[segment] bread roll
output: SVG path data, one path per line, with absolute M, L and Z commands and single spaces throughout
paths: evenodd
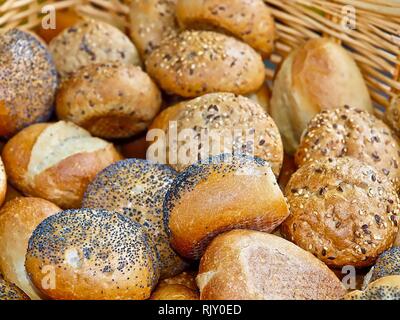
M 376 168 L 391 180 L 398 190 L 400 190 L 400 140 L 388 126 L 371 114 L 361 110 L 346 107 L 321 112 L 311 120 L 303 134 L 295 159 L 298 166 L 326 157 L 340 157 L 347 156 L 356 158 Z
M 282 135 L 286 152 L 292 154 L 296 151 L 302 133 L 309 121 L 320 111 L 335 108 L 346 105 L 372 112 L 373 108 L 367 87 L 360 71 L 351 56 L 339 45 L 330 40 L 321 38 L 308 41 L 304 46 L 292 52 L 283 63 L 277 75 L 273 86 L 271 104 L 271 115 L 275 120 Z
M 171 244 L 182 256 L 192 259 L 199 259 L 212 238 L 225 231 L 237 228 L 245 228 L 271 232 L 289 215 L 288 207 L 269 164 L 264 160 L 241 155 L 233 155 L 223 154 L 193 165 L 178 175 L 166 195 L 164 202 L 164 218 L 171 234 Z
M 247 45 L 231 37 L 211 31 L 183 31 L 182 33 L 165 41 L 149 55 L 145 62 L 147 71 L 167 93 L 179 95 L 185 97 L 194 97 L 213 92 L 230 92 L 238 94 L 247 94 L 255 91 L 263 84 L 265 77 L 264 65 L 260 55 Z
M 196 282 L 196 272 L 192 271 L 185 271 L 175 276 L 168 278 L 167 278 L 160 280 L 158 285 L 159 287 L 163 286 L 176 285 L 181 285 L 186 287 L 194 291 L 198 291 L 198 288 Z
M 162 129 L 166 134 L 167 156 L 169 156 L 170 150 L 175 151 L 175 141 L 168 139 L 173 128 L 169 125 L 176 123 L 176 128 L 178 135 L 178 140 L 176 144 L 177 157 L 167 157 L 166 161 L 172 166 L 179 171 L 201 159 L 206 159 L 211 156 L 225 153 L 239 152 L 257 156 L 269 162 L 275 175 L 278 176 L 282 165 L 283 157 L 283 147 L 279 132 L 274 122 L 261 106 L 248 98 L 228 93 L 216 93 L 205 95 L 192 100 L 186 101 L 164 110 L 154 121 L 149 129 Z M 193 142 L 193 149 L 188 157 L 183 151 L 192 140 Z M 149 148 L 147 157 L 154 160 L 160 155 Z M 185 130 L 189 130 L 191 136 L 179 138 Z M 159 145 L 156 139 L 157 144 L 153 145 L 155 151 Z
M 175 12 L 176 0 L 132 0 L 130 6 L 130 34 L 133 41 L 144 59 L 164 41 L 177 34 L 178 32 L 178 25 L 175 18 Z
M 143 225 L 156 247 L 160 255 L 161 278 L 171 277 L 181 272 L 187 265 L 170 247 L 168 236 L 163 223 L 163 217 L 162 206 L 165 195 L 169 187 L 176 176 L 176 172 L 171 168 L 165 165 L 157 164 L 145 160 L 133 159 L 127 159 L 113 164 L 98 174 L 91 184 L 88 187 L 82 202 L 82 207 L 93 208 L 102 208 L 111 211 L 120 213 Z
M 138 67 L 119 63 L 109 63 L 105 64 L 93 64 L 82 68 L 71 76 L 68 80 L 64 82 L 57 96 L 57 114 L 59 119 L 70 121 L 86 129 L 95 136 L 109 139 L 129 137 L 144 131 L 149 124 L 159 111 L 161 104 L 161 94 L 151 78 Z
M 339 267 L 350 265 L 357 267 L 371 266 L 379 255 L 392 246 L 398 231 L 398 217 L 400 205 L 395 188 L 385 176 L 374 168 L 353 158 L 344 157 L 334 159 L 326 158 L 304 165 L 294 174 L 287 185 L 285 194 L 290 207 L 291 215 L 284 222 L 281 229 L 285 237 L 304 249 L 309 251 L 330 266 Z
M 157 287 L 155 291 L 151 294 L 150 300 L 199 300 L 199 294 L 195 291 L 183 285 L 175 284 L 169 284 L 171 285 L 160 286 L 162 287 Z
M 9 300 L 30 300 L 29 298 L 23 291 L 13 284 L 5 280 L 1 277 L 0 278 L 0 301 Z
M 206 29 L 210 29 L 220 30 L 236 37 L 248 44 L 263 55 L 263 57 L 268 57 L 273 52 L 275 33 L 275 24 L 270 10 L 262 0 L 177 0 L 176 15 L 179 22 L 184 28 Z
M 118 213 L 111 213 L 105 210 L 83 209 L 65 211 L 49 217 L 38 226 L 31 236 L 26 256 L 26 268 L 35 286 L 51 299 L 118 300 L 147 299 L 158 280 L 159 270 L 157 255 L 142 226 Z
M 27 126 L 33 123 L 45 121 L 50 117 L 58 81 L 56 69 L 52 58 L 46 47 L 34 36 L 29 33 L 16 29 L 12 29 L 0 36 L 0 137 L 8 138 Z
M 386 121 L 399 136 L 400 134 L 400 94 L 392 99 L 392 101 L 389 107 L 386 111 L 385 116 Z
M 396 275 L 397 276 L 390 276 L 379 279 L 371 283 L 365 291 L 354 291 L 348 294 L 343 298 L 346 300 L 400 300 L 400 276 Z
M 11 139 L 4 148 L 2 156 L 9 181 L 17 188 L 27 195 L 44 198 L 63 208 L 76 208 L 80 206 L 83 194 L 87 186 L 97 173 L 112 163 L 121 159 L 121 157 L 112 144 L 98 138 L 94 138 L 85 130 L 69 122 L 60 121 L 56 123 L 35 124 L 23 130 Z
M 324 300 L 340 299 L 346 292 L 344 286 L 328 267 L 309 253 L 281 238 L 266 233 L 248 230 L 234 230 L 217 236 L 209 246 L 201 260 L 197 283 L 200 289 L 200 299 L 205 300 Z
M 33 287 L 26 273 L 25 266 L 25 256 L 28 245 L 28 241 L 32 233 L 40 222 L 51 215 L 52 215 L 62 210 L 50 202 L 39 198 L 25 197 L 20 197 L 7 202 L 0 211 L 0 272 L 6 280 L 14 283 L 33 299 L 40 299 L 36 288 Z
M 128 37 L 118 29 L 104 22 L 92 20 L 84 20 L 64 30 L 50 42 L 49 47 L 54 59 L 58 72 L 62 78 L 66 78 L 81 67 L 94 63 L 119 62 L 127 64 L 140 65 L 141 63 L 138 53 L 134 45 L 130 41 Z

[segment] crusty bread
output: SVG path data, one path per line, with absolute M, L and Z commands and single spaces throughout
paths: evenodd
M 115 27 L 104 22 L 95 20 L 83 20 L 64 30 L 50 41 L 49 47 L 54 59 L 56 66 L 61 78 L 65 79 L 81 67 L 94 63 L 119 62 L 127 64 L 140 65 L 141 63 L 138 52 L 133 44 L 125 34 Z
M 49 118 L 51 114 L 58 81 L 56 69 L 52 58 L 46 47 L 39 41 L 37 37 L 29 33 L 16 29 L 11 29 L 0 36 L 0 137 L 10 137 L 25 127 L 33 123 L 45 121 Z
M 282 238 L 262 232 L 247 230 L 234 230 L 218 236 L 210 244 L 201 260 L 197 282 L 200 289 L 200 299 L 205 300 L 282 300 L 292 299 L 301 300 L 315 300 L 338 299 L 342 298 L 346 291 L 343 285 L 331 270 L 314 256 Z
M 309 251 L 330 266 L 339 267 L 350 265 L 357 267 L 363 267 L 372 265 L 380 254 L 392 246 L 398 231 L 398 215 L 400 211 L 400 202 L 395 187 L 383 174 L 374 168 L 354 158 L 344 157 L 342 158 L 324 158 L 304 165 L 294 174 L 286 187 L 285 194 L 290 207 L 291 215 L 283 222 L 281 230 L 285 237 L 304 249 Z
M 63 208 L 76 208 L 80 206 L 82 196 L 87 186 L 97 173 L 112 163 L 121 159 L 121 157 L 112 144 L 98 138 L 94 138 L 85 130 L 69 122 L 60 121 L 56 123 L 45 123 L 33 125 L 25 129 L 9 140 L 3 150 L 2 156 L 9 181 L 18 189 L 27 195 L 40 197 L 48 200 Z
M 248 98 L 228 93 L 214 93 L 204 95 L 189 101 L 185 101 L 164 110 L 157 116 L 150 128 L 163 130 L 166 135 L 166 158 L 168 164 L 180 171 L 199 160 L 223 153 L 241 152 L 256 156 L 269 162 L 275 175 L 278 176 L 282 165 L 283 157 L 283 147 L 279 132 L 273 120 L 260 105 Z M 169 125 L 175 123 L 178 134 L 190 129 L 192 139 L 178 139 L 176 146 L 178 153 L 178 157 L 169 158 L 169 151 L 175 147 L 175 141 L 167 139 L 174 128 Z M 183 150 L 188 144 L 190 140 L 194 140 L 196 148 L 192 150 L 189 157 L 181 156 Z M 153 159 L 153 150 L 149 147 L 147 157 Z M 158 144 L 157 139 L 153 147 L 157 150 Z M 155 157 L 159 156 L 155 151 Z
M 274 82 L 271 103 L 271 115 L 276 122 L 282 135 L 286 152 L 292 154 L 296 151 L 301 135 L 307 124 L 313 116 L 323 110 L 335 108 L 346 105 L 372 112 L 373 108 L 367 87 L 361 73 L 353 59 L 343 47 L 327 39 L 320 38 L 308 41 L 304 46 L 292 52 L 283 63 Z
M 87 130 L 95 136 L 110 139 L 129 137 L 144 131 L 160 110 L 161 102 L 161 93 L 149 76 L 138 67 L 115 62 L 103 64 L 92 64 L 82 68 L 63 83 L 57 95 L 57 114 L 59 119 L 71 121 Z
M 185 271 L 173 277 L 172 277 L 160 280 L 158 284 L 159 287 L 163 286 L 174 285 L 182 285 L 194 291 L 198 291 L 198 288 L 196 282 L 196 277 L 197 273 L 193 271 Z
M 143 227 L 123 215 L 102 210 L 86 209 L 64 211 L 51 216 L 40 223 L 33 233 L 30 239 L 26 256 L 26 269 L 33 283 L 45 295 L 52 299 L 117 300 L 147 299 L 158 281 L 159 269 L 156 252 Z
M 39 223 L 45 218 L 62 210 L 50 202 L 39 198 L 25 197 L 18 197 L 6 203 L 0 211 L 0 272 L 5 279 L 15 284 L 33 299 L 40 299 L 36 288 L 33 287 L 26 273 L 25 266 L 25 256 L 28 245 L 28 241 L 32 233 Z
M 140 53 L 143 59 L 159 46 L 163 41 L 167 41 L 170 37 L 177 34 L 179 28 L 175 18 L 175 12 L 176 0 L 131 0 L 130 11 L 130 34 L 132 39 Z
M 164 42 L 148 56 L 145 62 L 147 73 L 168 93 L 176 94 L 185 97 L 194 97 L 213 92 L 230 92 L 238 94 L 246 94 L 254 92 L 263 84 L 265 77 L 265 70 L 261 56 L 248 45 L 228 36 L 210 31 L 184 31 L 176 36 L 171 38 Z
M 0 276 L 0 301 L 5 300 L 30 300 L 29 298 L 23 291 L 13 284 L 5 280 Z
M 262 54 L 263 57 L 268 57 L 271 53 L 274 47 L 275 31 L 275 24 L 270 10 L 262 0 L 178 0 L 176 7 L 176 16 L 181 26 L 185 28 L 204 29 L 209 29 L 221 31 L 234 36 L 240 39 Z
M 269 164 L 263 160 L 242 155 L 230 155 L 226 154 L 210 158 L 205 161 L 194 164 L 178 175 L 166 195 L 164 202 L 164 217 L 171 233 L 171 244 L 182 256 L 192 259 L 200 259 L 207 245 L 216 235 L 225 231 L 237 228 L 245 228 L 271 232 L 289 215 L 288 207 Z
M 343 298 L 346 300 L 400 300 L 400 275 L 394 275 L 381 278 L 373 282 L 368 286 L 366 290 L 362 291 L 357 290 L 349 293 Z

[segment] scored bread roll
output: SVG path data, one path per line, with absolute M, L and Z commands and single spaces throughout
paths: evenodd
M 161 278 L 171 277 L 183 271 L 187 264 L 174 252 L 170 246 L 168 236 L 163 223 L 163 214 L 162 207 L 164 198 L 167 191 L 176 176 L 176 172 L 168 166 L 151 162 L 146 160 L 134 159 L 127 159 L 115 163 L 111 165 L 97 175 L 88 187 L 83 198 L 82 207 L 93 208 L 100 208 L 115 212 L 121 213 L 144 226 L 149 236 L 155 245 L 160 255 Z
M 381 278 L 373 282 L 363 291 L 358 291 L 358 290 L 348 293 L 344 298 L 344 300 L 400 300 L 400 275 L 394 275 Z
M 263 84 L 265 77 L 265 70 L 261 56 L 248 45 L 228 36 L 210 31 L 184 31 L 176 36 L 171 38 L 164 42 L 148 56 L 145 62 L 147 72 L 167 93 L 179 95 L 183 97 L 194 97 L 213 92 L 230 92 L 238 94 L 246 94 L 254 92 Z
M 25 197 L 20 197 L 7 202 L 0 211 L 0 272 L 5 279 L 15 284 L 25 292 L 32 299 L 40 299 L 37 290 L 31 283 L 25 269 L 25 255 L 27 250 L 29 238 L 39 223 L 50 216 L 62 210 L 50 202 L 39 198 Z
M 13 284 L 5 280 L 0 276 L 0 301 L 9 300 L 30 300 L 29 298 L 23 291 Z
M 175 18 L 175 14 L 176 0 L 132 0 L 130 7 L 130 35 L 141 55 L 144 59 L 164 41 L 177 34 L 179 28 Z
M 64 30 L 50 42 L 49 47 L 54 59 L 58 72 L 63 80 L 82 67 L 94 63 L 119 62 L 126 64 L 140 65 L 141 63 L 138 53 L 134 45 L 124 33 L 115 27 L 104 22 L 90 19 L 81 21 Z
M 103 138 L 111 139 L 116 138 L 126 138 L 142 132 L 159 112 L 161 104 L 161 94 L 151 78 L 138 67 L 119 63 L 108 63 L 106 64 L 94 64 L 81 68 L 62 84 L 57 96 L 57 114 L 59 119 L 71 121 L 87 130 L 94 135 Z
M 304 46 L 292 52 L 283 63 L 277 75 L 273 86 L 270 113 L 281 132 L 286 153 L 292 154 L 296 151 L 302 133 L 311 118 L 321 111 L 346 105 L 365 110 L 372 113 L 373 109 L 371 99 L 366 84 L 358 67 L 353 59 L 345 49 L 331 40 L 321 38 L 308 41 Z
M 275 33 L 275 26 L 271 11 L 262 0 L 178 0 L 176 7 L 176 16 L 181 26 L 185 28 L 204 29 L 210 29 L 218 31 L 223 31 L 240 39 L 262 54 L 263 57 L 268 57 L 273 52 Z
M 351 108 L 345 105 L 345 107 L 321 112 L 312 119 L 303 133 L 299 146 L 295 156 L 296 164 L 300 166 L 313 161 L 326 157 L 354 157 L 372 166 L 376 167 L 379 171 L 390 179 L 396 188 L 400 190 L 400 140 L 388 126 L 373 115 L 361 110 Z
M 76 208 L 80 206 L 83 194 L 87 186 L 97 173 L 112 163 L 121 159 L 121 157 L 112 144 L 98 138 L 94 138 L 85 130 L 69 122 L 60 121 L 55 123 L 48 123 L 36 124 L 24 129 L 10 140 L 3 149 L 2 156 L 9 181 L 24 194 L 44 198 L 63 208 Z
M 285 194 L 290 207 L 291 215 L 281 224 L 281 230 L 285 237 L 304 249 L 309 251 L 328 265 L 334 267 L 352 266 L 361 267 L 372 265 L 378 256 L 393 245 L 398 229 L 398 215 L 400 211 L 400 203 L 395 187 L 384 175 L 374 168 L 354 158 L 342 157 L 344 158 L 325 158 L 303 165 L 291 178 L 286 188 Z
M 200 289 L 200 299 L 205 300 L 321 300 L 330 300 L 342 298 L 346 291 L 341 282 L 327 266 L 309 253 L 282 238 L 262 232 L 247 230 L 234 230 L 218 236 L 211 242 L 201 260 L 197 282 Z
M 0 36 L 0 137 L 8 138 L 27 126 L 33 123 L 45 121 L 50 117 L 58 81 L 57 76 L 57 72 L 52 58 L 48 50 L 36 37 L 29 33 L 16 29 L 11 29 Z
M 399 136 L 400 134 L 400 95 L 398 95 L 393 98 L 389 107 L 386 111 L 385 115 L 385 119 L 386 121 Z
M 43 294 L 53 299 L 113 300 L 140 299 L 147 299 L 158 280 L 159 273 L 158 256 L 144 229 L 141 225 L 118 213 L 112 213 L 105 210 L 83 209 L 63 211 L 44 220 L 35 230 L 30 238 L 26 258 L 26 269 L 36 287 L 41 290 Z M 45 281 L 47 277 L 51 277 L 50 281 Z
M 154 139 L 155 143 L 148 150 L 147 155 L 149 159 L 157 160 L 160 155 L 156 152 L 162 142 L 166 145 L 166 160 L 169 165 L 180 171 L 199 160 L 223 153 L 229 153 L 238 152 L 253 155 L 268 161 L 271 165 L 274 173 L 278 177 L 282 165 L 283 157 L 283 147 L 279 132 L 273 120 L 260 105 L 248 98 L 228 93 L 212 93 L 187 101 L 182 102 L 166 109 L 158 115 L 150 127 L 149 133 L 153 129 L 162 129 L 165 133 L 165 142 Z M 189 136 L 176 140 L 167 138 L 176 130 L 181 134 L 188 129 Z M 169 157 L 171 151 L 177 150 L 177 157 Z M 191 143 L 190 154 L 184 152 L 190 142 Z
M 271 232 L 289 215 L 288 207 L 269 164 L 264 160 L 243 155 L 235 155 L 223 154 L 195 164 L 189 167 L 177 176 L 167 193 L 164 202 L 164 218 L 170 231 L 171 244 L 182 256 L 192 259 L 199 259 L 210 241 L 219 233 L 236 228 L 245 228 Z

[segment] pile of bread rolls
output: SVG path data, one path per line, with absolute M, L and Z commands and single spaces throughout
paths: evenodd
M 12 29 L 0 35 L 0 135 L 2 142 L 0 170 L 0 300 L 56 299 L 249 300 L 304 299 L 400 299 L 400 240 L 398 220 L 400 213 L 400 100 L 395 99 L 383 120 L 376 117 L 366 84 L 354 60 L 344 48 L 329 39 L 321 38 L 311 40 L 292 52 L 282 63 L 272 83 L 266 83 L 264 62 L 270 58 L 277 36 L 270 8 L 261 0 L 131 0 L 129 31 L 67 11 L 58 12 L 56 30 L 37 29 L 36 33 Z M 174 141 L 170 134 L 191 129 L 197 150 L 193 154 L 173 156 L 170 150 L 184 148 L 187 140 Z M 165 134 L 166 154 L 162 162 L 154 151 L 160 142 L 148 134 L 154 130 Z M 210 139 L 210 148 L 205 148 L 201 134 L 216 131 L 218 139 Z M 343 270 L 354 270 L 356 285 L 348 287 Z M 236 131 L 247 134 L 244 138 L 231 138 Z

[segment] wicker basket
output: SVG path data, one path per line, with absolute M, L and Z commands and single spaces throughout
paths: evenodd
M 271 7 L 277 23 L 278 39 L 275 52 L 271 57 L 272 64 L 268 64 L 267 74 L 269 79 L 273 79 L 276 68 L 288 53 L 308 39 L 322 36 L 333 38 L 349 50 L 358 63 L 369 86 L 372 98 L 379 107 L 378 113 L 386 108 L 394 97 L 400 94 L 400 1 L 396 0 L 264 0 Z M 129 0 L 64 0 L 60 1 L 48 0 L 0 0 L 0 32 L 16 26 L 30 30 L 41 23 L 43 6 L 50 4 L 54 5 L 57 10 L 68 8 L 74 8 L 80 14 L 109 22 L 123 29 L 127 27 L 129 15 Z

